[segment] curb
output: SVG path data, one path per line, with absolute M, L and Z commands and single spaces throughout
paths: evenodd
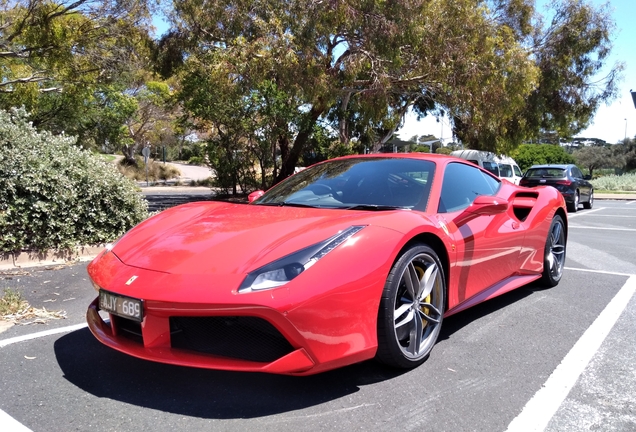
M 29 268 L 30 267 L 53 265 L 63 265 L 75 262 L 84 262 L 92 260 L 104 249 L 104 245 L 98 246 L 85 246 L 73 250 L 34 252 L 30 252 L 8 253 L 0 254 L 0 271 Z

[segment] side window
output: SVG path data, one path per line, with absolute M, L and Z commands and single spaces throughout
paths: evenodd
M 512 177 L 512 172 L 511 165 L 505 164 L 499 164 L 499 168 L 500 172 L 499 176 L 502 177 Z
M 438 211 L 442 213 L 458 211 L 468 207 L 478 195 L 494 195 L 497 191 L 500 185 L 500 181 L 490 176 L 473 166 L 461 163 L 449 163 L 446 167 L 444 174 Z
M 513 168 L 516 176 L 520 177 L 524 176 L 523 175 L 520 169 L 517 165 L 514 165 Z
M 572 167 L 572 176 L 576 178 L 583 178 L 582 172 L 577 168 L 579 167 Z

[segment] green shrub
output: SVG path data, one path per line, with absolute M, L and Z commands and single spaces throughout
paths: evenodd
M 632 174 L 616 175 L 612 175 L 601 177 L 592 181 L 594 188 L 598 190 L 617 191 L 636 191 L 636 173 L 630 173 Z
M 117 172 L 113 165 L 75 146 L 75 137 L 55 136 L 48 132 L 39 132 L 27 121 L 27 113 L 22 109 L 14 109 L 9 112 L 0 110 L 0 252 L 13 252 L 23 250 L 43 251 L 49 249 L 67 249 L 82 245 L 91 245 L 112 241 L 147 217 L 147 204 L 137 192 L 136 186 Z
M 533 165 L 538 164 L 574 164 L 575 160 L 572 155 L 568 154 L 563 148 L 557 145 L 547 144 L 523 144 L 511 152 L 510 156 L 517 162 L 522 171 L 525 171 Z
M 190 165 L 195 165 L 200 166 L 205 164 L 204 158 L 199 156 L 193 156 L 189 158 L 188 163 Z

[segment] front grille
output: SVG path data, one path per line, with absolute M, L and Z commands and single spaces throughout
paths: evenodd
M 171 343 L 172 348 L 185 349 L 225 357 L 257 362 L 271 362 L 293 351 L 293 347 L 272 324 L 265 320 L 257 317 L 241 316 L 237 317 L 170 317 Z
M 122 336 L 132 340 L 138 343 L 143 344 L 143 340 L 141 327 L 141 323 L 128 319 L 111 314 L 112 325 L 113 325 L 117 332 L 117 336 Z

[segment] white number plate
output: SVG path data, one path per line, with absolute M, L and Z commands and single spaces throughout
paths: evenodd
M 120 316 L 141 322 L 143 319 L 143 304 L 142 300 L 116 294 L 101 290 L 99 292 L 99 308 L 107 312 Z

